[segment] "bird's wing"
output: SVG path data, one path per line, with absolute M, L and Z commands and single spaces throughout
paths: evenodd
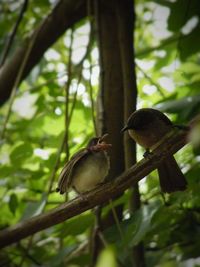
M 60 192 L 60 194 L 64 194 L 69 188 L 71 184 L 73 175 L 73 171 L 76 164 L 84 157 L 89 154 L 89 150 L 85 148 L 84 148 L 73 155 L 71 159 L 65 164 L 60 174 L 59 179 L 58 186 L 56 190 L 58 192 Z
M 171 121 L 165 114 L 158 110 L 154 109 L 150 109 L 152 113 L 157 115 L 158 117 L 159 118 L 163 121 L 168 125 L 173 125 L 173 123 Z

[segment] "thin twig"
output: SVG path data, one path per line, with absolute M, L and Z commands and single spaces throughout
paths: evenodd
M 104 101 L 105 97 L 104 96 L 105 89 L 104 80 L 105 82 L 104 75 L 104 65 L 103 54 L 100 52 L 99 55 L 100 76 L 99 83 L 99 88 L 98 107 L 99 110 L 98 115 L 98 134 L 101 135 L 106 132 L 105 119 L 104 121 L 105 116 L 105 112 Z M 98 43 L 99 51 L 104 51 L 103 50 L 102 45 L 102 29 L 101 25 L 100 6 L 100 2 L 99 0 L 95 0 L 94 3 L 94 12 L 96 25 L 97 39 Z
M 177 42 L 178 39 L 182 40 L 188 37 L 186 36 L 188 35 L 181 35 L 181 36 L 176 34 L 174 35 L 173 36 L 166 39 L 161 42 L 160 44 L 153 47 L 149 47 L 140 51 L 136 52 L 135 57 L 136 55 L 136 58 L 144 57 L 144 56 L 149 54 L 160 49 L 162 49 L 166 46 L 171 44 Z
M 15 99 L 16 94 L 18 85 L 19 85 L 23 72 L 27 62 L 32 49 L 35 42 L 35 40 L 38 34 L 41 29 L 41 27 L 40 25 L 31 40 L 29 37 L 29 42 L 27 46 L 27 49 L 19 69 L 16 79 L 14 83 L 9 101 L 7 114 L 6 114 L 2 129 L 1 136 L 0 134 L 0 139 L 3 139 L 5 134 L 6 129 L 9 118 L 10 118 L 12 106 Z
M 93 124 L 95 135 L 97 136 L 98 134 L 96 122 L 95 113 L 94 101 L 93 94 L 93 88 L 91 79 L 92 77 L 92 68 L 91 59 L 91 55 L 89 55 L 90 66 L 89 69 L 90 74 L 89 83 L 89 93 L 91 105 L 91 111 Z M 91 24 L 90 39 L 92 39 L 94 35 L 94 24 L 91 20 L 90 26 Z
M 10 37 L 9 37 L 4 51 L 3 54 L 0 64 L 0 69 L 3 66 L 7 57 L 13 42 L 17 32 L 19 26 L 21 21 L 22 21 L 23 16 L 27 8 L 28 4 L 28 0 L 25 0 L 23 4 L 18 18 L 15 24 L 11 34 Z
M 30 261 L 34 263 L 34 265 L 39 266 L 41 266 L 41 263 L 37 261 L 34 257 L 30 255 L 27 249 L 25 248 L 24 248 L 19 242 L 18 247 L 22 252 L 24 254 L 24 258 L 28 258 Z M 20 266 L 22 266 L 23 262 L 22 263 L 21 261 Z
M 59 148 L 56 156 L 56 160 L 52 171 L 51 172 L 50 176 L 48 180 L 49 180 L 49 186 L 47 192 L 45 204 L 42 210 L 46 207 L 49 194 L 52 192 L 53 185 L 55 180 L 57 170 L 60 164 L 60 157 L 66 143 L 66 142 L 68 135 L 68 127 L 66 127 L 65 130 L 63 138 Z M 34 235 L 32 235 L 29 241 L 28 246 L 26 249 L 27 253 L 29 251 L 32 245 L 33 241 Z M 68 88 L 66 88 L 66 92 L 70 91 L 69 90 L 69 88 L 71 81 L 71 76 L 68 76 L 68 80 L 70 80 L 69 84 L 67 84 Z M 70 66 L 68 69 L 68 73 L 70 73 L 71 69 L 71 55 L 70 58 L 70 63 L 69 61 Z M 66 99 L 66 104 L 68 110 L 68 93 L 65 94 L 67 94 Z M 21 263 L 22 264 L 24 260 L 24 258 L 23 257 Z M 68 116 L 68 111 L 66 111 L 67 116 Z M 70 54 L 72 53 L 71 51 Z M 67 117 L 66 119 L 67 122 Z
M 78 77 L 77 84 L 75 92 L 73 96 L 72 105 L 70 111 L 69 110 L 67 111 L 66 109 L 65 118 L 67 119 L 64 136 L 57 154 L 57 158 L 55 164 L 52 174 L 50 178 L 50 181 L 52 181 L 50 184 L 48 192 L 51 192 L 56 172 L 58 168 L 60 161 L 60 156 L 64 148 L 67 138 L 67 134 L 72 118 L 76 103 L 78 91 L 78 87 L 80 83 L 82 78 L 82 74 L 83 60 L 81 61 L 82 65 L 80 65 Z M 69 91 L 69 88 L 70 84 L 66 85 L 66 91 Z M 71 77 L 71 68 L 69 73 L 69 66 L 68 68 L 68 75 Z M 69 97 L 66 96 L 66 101 L 70 102 L 69 101 Z M 88 50 L 84 56 L 84 59 L 88 53 Z M 68 86 L 68 90 L 67 88 Z
M 52 169 L 51 174 L 48 180 L 50 181 L 47 193 L 47 197 L 52 191 L 52 190 L 56 174 L 58 168 L 60 164 L 60 157 L 65 145 L 66 141 L 67 130 L 65 130 L 63 138 L 57 153 L 56 158 L 56 159 L 53 170 Z
M 87 249 L 88 245 L 88 241 L 87 240 L 83 242 L 78 246 L 78 247 L 71 251 L 72 252 L 67 255 L 67 259 L 65 261 L 66 266 L 65 264 L 66 267 L 67 265 L 70 261 L 71 259 L 76 258 L 79 256 Z
M 109 202 L 113 215 L 117 228 L 120 235 L 121 240 L 123 241 L 124 237 L 124 234 L 121 228 L 118 216 L 117 215 L 115 208 L 113 204 L 113 202 L 111 199 Z
M 38 90 L 42 87 L 47 86 L 50 84 L 51 84 L 56 81 L 60 78 L 65 77 L 67 74 L 66 70 L 65 72 L 59 73 L 59 75 L 56 73 L 53 78 L 46 80 L 46 82 L 41 83 L 41 84 L 28 87 L 26 87 L 28 88 L 22 91 L 17 91 L 17 95 L 19 95 L 23 94 L 27 92 L 34 92 Z
M 81 82 L 82 78 L 82 76 L 83 64 L 85 60 L 88 56 L 90 52 L 92 45 L 92 44 L 90 41 L 87 47 L 86 52 L 79 64 L 76 67 L 76 69 L 79 70 L 78 73 L 77 85 L 76 88 L 73 99 L 72 104 L 71 110 L 70 110 L 68 118 L 68 124 L 70 124 L 72 118 L 73 112 L 75 108 L 77 97 L 78 91 L 78 87 Z M 91 39 L 90 40 L 91 42 Z
M 74 33 L 72 28 L 71 30 L 70 39 L 69 52 L 67 68 L 68 78 L 65 88 L 65 121 L 66 137 L 65 142 L 66 140 L 66 159 L 68 162 L 69 158 L 69 94 L 72 78 L 72 51 L 73 39 L 73 35 Z
M 144 76 L 150 83 L 150 84 L 155 86 L 163 99 L 167 98 L 166 97 L 165 94 L 164 94 L 162 89 L 160 85 L 154 81 L 153 80 L 150 76 L 146 74 L 140 66 L 136 63 L 136 67 L 141 71 Z
M 101 241 L 105 248 L 108 247 L 108 243 L 105 238 L 105 237 L 101 231 L 99 231 L 98 234 Z
M 78 87 L 81 81 L 82 77 L 82 73 L 83 63 L 89 52 L 89 49 L 87 49 L 85 54 L 81 61 L 78 65 L 78 68 L 79 70 L 77 84 L 75 92 L 73 96 L 72 105 L 70 111 L 68 109 L 68 112 L 66 107 L 66 112 L 65 117 L 67 120 L 66 124 L 65 137 L 63 140 L 61 147 L 63 152 L 64 146 L 68 139 L 67 134 L 68 136 L 68 132 L 72 118 L 76 103 L 78 91 Z M 70 76 L 71 78 L 72 73 L 71 72 L 71 66 L 69 67 L 68 65 L 68 80 Z M 70 84 L 66 85 L 66 94 L 69 92 L 69 88 Z M 66 95 L 66 99 L 67 102 L 69 102 L 69 96 Z M 71 56 L 72 50 L 69 54 L 69 58 L 71 58 Z M 72 35 L 71 38 L 71 47 L 72 45 Z M 66 158 L 69 159 L 69 153 Z M 71 62 L 71 59 L 70 60 Z
M 43 209 L 43 211 L 45 207 L 46 207 L 48 199 L 49 194 L 52 192 L 53 185 L 55 180 L 57 170 L 60 164 L 60 158 L 61 154 L 64 149 L 68 135 L 68 127 L 66 127 L 65 130 L 63 138 L 59 148 L 56 156 L 56 160 L 52 171 L 51 172 L 50 176 L 48 180 L 50 181 L 49 184 L 49 186 L 47 192 L 46 201 L 44 206 Z M 29 239 L 28 248 L 25 250 L 29 251 L 32 245 L 32 240 L 33 242 L 34 235 L 32 235 L 30 241 Z M 68 101 L 67 100 L 66 105 L 68 105 Z M 66 113 L 68 117 L 68 113 L 66 111 Z M 68 91 L 67 88 L 66 90 Z M 68 70 L 69 72 L 69 69 Z M 68 97 L 67 98 L 68 100 Z
M 28 241 L 28 243 L 25 250 L 25 247 L 24 249 L 26 252 L 28 254 L 32 246 L 34 237 L 36 235 L 32 235 L 32 237 L 31 235 Z M 24 252 L 23 254 L 19 265 L 22 266 L 23 266 L 24 261 L 26 260 L 26 256 Z M 18 246 L 21 246 L 20 242 L 19 241 Z

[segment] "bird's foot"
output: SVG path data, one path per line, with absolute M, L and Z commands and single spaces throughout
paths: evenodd
M 143 155 L 144 158 L 149 158 L 153 155 L 152 151 L 151 153 L 149 149 L 147 149 Z
M 189 131 L 190 129 L 190 127 L 186 125 L 179 125 L 175 124 L 174 127 L 177 129 L 185 131 Z

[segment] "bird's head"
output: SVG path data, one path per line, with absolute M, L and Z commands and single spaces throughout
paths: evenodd
M 97 152 L 107 150 L 113 145 L 106 143 L 106 141 L 105 140 L 108 135 L 109 134 L 104 134 L 103 136 L 99 137 L 95 137 L 89 140 L 91 141 L 88 142 L 87 149 L 89 149 L 91 151 L 95 151 Z
M 124 132 L 128 130 L 143 130 L 148 129 L 148 128 L 157 118 L 157 114 L 156 112 L 155 114 L 153 109 L 144 108 L 136 111 L 131 114 L 127 121 L 127 124 L 122 128 L 121 132 Z

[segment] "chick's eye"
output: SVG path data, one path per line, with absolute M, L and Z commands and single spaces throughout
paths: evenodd
M 102 139 L 101 141 L 101 138 L 99 138 L 96 143 L 98 144 L 101 143 Z

